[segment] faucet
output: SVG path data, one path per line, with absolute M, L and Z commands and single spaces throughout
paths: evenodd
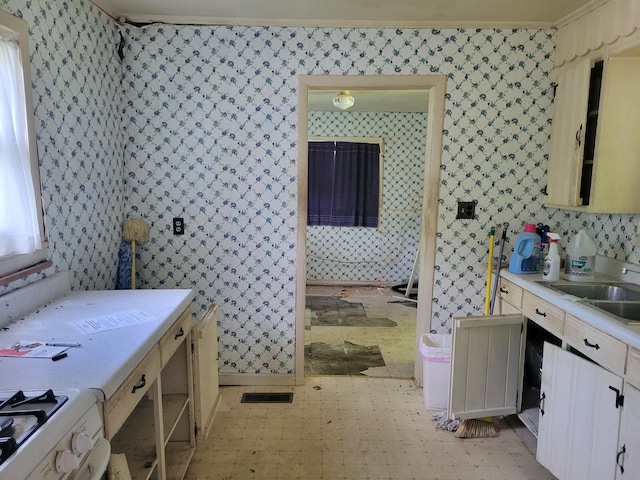
M 639 273 L 640 275 L 640 271 L 631 269 L 624 267 L 622 269 L 622 274 L 627 274 L 629 272 L 635 273 Z

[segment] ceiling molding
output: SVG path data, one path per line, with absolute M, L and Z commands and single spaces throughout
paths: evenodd
M 140 26 L 156 24 L 170 25 L 272 27 L 407 29 L 492 29 L 550 29 L 570 21 L 602 4 L 607 0 L 501 0 L 487 0 L 483 2 L 476 0 L 397 0 L 393 3 L 386 0 L 325 0 L 320 3 L 313 0 L 235 0 L 231 2 L 220 0 L 181 0 L 178 4 L 171 0 L 90 0 L 108 15 L 122 23 L 129 23 Z
M 229 26 L 266 27 L 295 27 L 318 28 L 370 28 L 387 29 L 391 28 L 410 29 L 500 29 L 544 29 L 555 28 L 556 22 L 524 21 L 460 21 L 438 20 L 390 20 L 386 21 L 376 20 L 346 20 L 324 19 L 284 19 L 254 18 L 238 17 L 234 18 L 201 16 L 143 15 L 134 14 L 116 17 L 111 13 L 105 12 L 122 23 L 160 25 Z
M 579 8 L 555 22 L 554 27 L 556 28 L 560 28 L 565 25 L 590 12 L 595 9 L 604 4 L 610 0 L 591 0 L 590 2 Z

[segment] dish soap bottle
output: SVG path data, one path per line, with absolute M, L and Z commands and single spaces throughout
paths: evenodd
M 580 230 L 567 249 L 565 265 L 565 276 L 567 280 L 576 281 L 594 281 L 595 269 L 596 245 L 584 230 Z
M 543 280 L 548 281 L 559 281 L 560 263 L 561 260 L 558 249 L 558 241 L 561 237 L 557 234 L 553 233 L 546 233 L 549 240 L 549 251 L 544 260 Z
M 509 266 L 509 271 L 515 273 L 529 273 L 533 274 L 538 272 L 538 268 L 540 264 L 540 248 L 541 238 L 536 232 L 536 225 L 529 223 L 525 225 L 524 231 L 517 236 L 513 254 L 510 259 Z

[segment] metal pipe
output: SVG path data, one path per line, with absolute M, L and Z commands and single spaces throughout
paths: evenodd
M 622 270 L 622 274 L 627 274 L 629 272 L 636 273 L 640 274 L 640 271 L 627 268 L 628 267 L 623 267 Z

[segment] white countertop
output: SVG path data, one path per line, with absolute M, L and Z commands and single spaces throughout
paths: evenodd
M 76 342 L 82 344 L 82 348 L 70 348 L 67 352 L 68 356 L 55 362 L 47 358 L 20 358 L 0 357 L 0 389 L 89 388 L 94 389 L 99 400 L 110 397 L 142 359 L 146 356 L 184 310 L 190 308 L 194 293 L 187 289 L 162 290 L 122 290 L 69 292 L 63 297 L 50 301 L 27 315 L 11 320 L 0 332 L 0 348 L 5 348 L 18 341 L 31 340 L 50 342 Z M 70 321 L 95 318 L 110 314 L 138 309 L 152 316 L 154 320 L 131 326 L 89 334 L 83 334 L 70 325 Z
M 559 308 L 589 324 L 635 348 L 640 349 L 640 325 L 628 326 L 616 320 L 604 312 L 596 309 L 574 296 L 555 291 L 536 282 L 542 280 L 542 274 L 515 274 L 505 269 L 500 272 L 501 276 Z M 620 282 L 620 279 L 603 274 L 596 274 L 595 281 Z

